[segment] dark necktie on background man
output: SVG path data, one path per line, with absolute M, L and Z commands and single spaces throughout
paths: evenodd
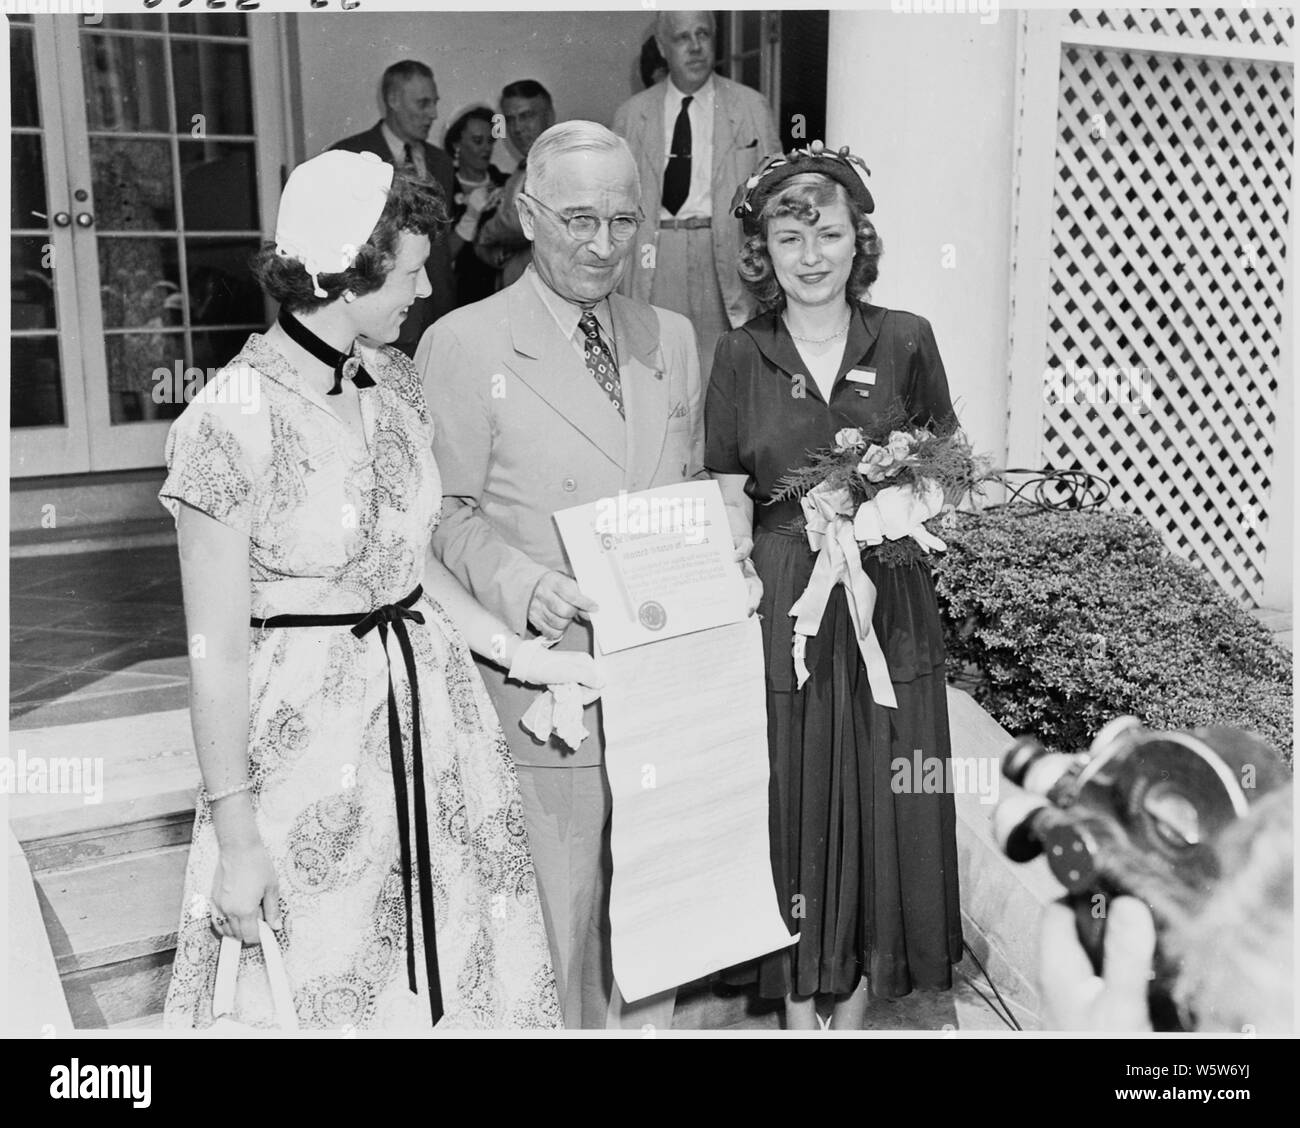
M 408 141 L 403 147 L 403 168 L 413 174 L 417 171 L 414 159 L 412 148 Z
M 694 95 L 683 97 L 674 127 L 669 157 L 665 170 L 662 197 L 663 207 L 675 216 L 688 197 L 691 178 L 692 133 L 688 110 Z

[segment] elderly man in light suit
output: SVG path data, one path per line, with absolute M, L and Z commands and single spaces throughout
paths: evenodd
M 626 139 L 636 159 L 646 220 L 638 234 L 635 255 L 620 289 L 624 294 L 681 312 L 692 320 L 699 342 L 702 371 L 707 382 L 715 345 L 721 334 L 750 320 L 757 311 L 736 272 L 741 232 L 730 211 L 733 194 L 767 156 L 781 149 L 769 105 L 757 91 L 714 73 L 714 19 L 711 12 L 665 11 L 656 20 L 656 40 L 669 68 L 669 78 L 627 100 L 615 113 L 613 129 Z
M 519 633 L 532 628 L 568 649 L 591 651 L 592 637 L 586 615 L 596 609 L 571 578 L 552 513 L 619 493 L 676 483 L 703 474 L 702 388 L 694 332 L 685 317 L 614 293 L 632 251 L 640 201 L 635 165 L 625 143 L 602 125 L 574 120 L 549 128 L 533 145 L 517 207 L 523 229 L 533 243 L 533 264 L 517 282 L 492 297 L 450 313 L 429 329 L 416 356 L 435 423 L 435 448 L 446 502 L 433 545 L 445 564 L 488 607 Z M 575 753 L 555 739 L 543 745 L 519 725 L 538 689 L 508 682 L 501 671 L 485 663 L 480 667 L 514 754 L 566 1026 L 669 1024 L 674 992 L 630 1006 L 608 991 L 608 826 L 610 806 L 598 705 L 587 706 L 583 721 L 591 735 Z

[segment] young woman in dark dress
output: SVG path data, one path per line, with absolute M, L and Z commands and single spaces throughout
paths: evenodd
M 807 586 L 816 559 L 805 534 L 790 527 L 802 515 L 798 501 L 770 502 L 783 474 L 807 462 L 808 452 L 832 446 L 840 429 L 870 427 L 900 401 L 914 424 L 935 425 L 953 414 L 946 379 L 930 324 L 919 316 L 869 305 L 863 299 L 875 279 L 882 245 L 867 215 L 875 207 L 856 162 L 817 144 L 771 162 L 737 191 L 737 212 L 748 234 L 739 271 L 764 312 L 718 342 L 706 403 L 706 464 L 723 490 L 737 535 L 753 530 L 752 560 L 765 589 L 760 607 L 766 657 L 772 862 L 780 906 L 799 943 L 750 965 L 763 997 L 785 997 L 788 1028 L 817 1029 L 819 1001 L 836 1029 L 862 1029 L 869 991 L 880 997 L 904 996 L 915 987 L 948 989 L 962 946 L 953 796 L 947 792 L 894 792 L 894 759 L 948 761 L 950 750 L 942 629 L 928 563 L 887 567 L 869 553 L 863 567 L 877 591 L 872 623 L 885 655 L 896 706 L 878 703 L 869 683 L 842 585 L 835 585 L 817 634 L 808 640 L 805 657 L 809 678 L 800 689 L 793 659 L 791 607 Z

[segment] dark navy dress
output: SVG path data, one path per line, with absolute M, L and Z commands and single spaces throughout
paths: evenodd
M 834 589 L 818 635 L 806 644 L 810 680 L 797 690 L 792 654 L 793 620 L 788 612 L 811 576 L 815 558 L 804 535 L 788 529 L 802 514 L 796 501 L 768 504 L 782 474 L 807 462 L 808 451 L 831 446 L 840 428 L 869 426 L 897 399 L 917 424 L 937 423 L 953 414 L 945 373 L 929 323 L 914 314 L 856 305 L 830 404 L 823 399 L 777 313 L 762 315 L 719 340 L 706 401 L 706 468 L 719 474 L 746 474 L 755 509 L 754 563 L 765 589 L 760 607 L 767 674 L 772 865 L 782 913 L 799 943 L 728 975 L 733 980 L 757 979 L 763 997 L 851 992 L 865 973 L 876 996 L 898 997 L 918 987 L 947 989 L 962 950 L 954 803 L 950 792 L 891 789 L 892 761 L 950 757 L 943 635 L 929 564 L 888 567 L 869 557 L 864 568 L 878 591 L 873 624 L 884 650 L 897 699 L 896 710 L 874 703 L 842 587 Z M 864 379 L 845 378 L 856 367 Z

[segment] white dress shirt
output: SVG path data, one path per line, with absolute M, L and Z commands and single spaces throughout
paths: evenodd
M 552 314 L 565 337 L 569 339 L 585 363 L 586 349 L 586 334 L 579 329 L 579 321 L 586 310 L 581 306 L 571 302 L 559 295 L 542 280 L 535 267 L 531 263 L 524 272 L 531 280 L 543 302 Z M 592 307 L 603 339 L 613 355 L 617 364 L 617 352 L 613 332 L 612 316 L 607 297 Z
M 692 135 L 691 178 L 687 198 L 675 217 L 665 209 L 661 209 L 660 219 L 700 217 L 712 217 L 711 187 L 715 85 L 711 75 L 695 93 L 687 111 Z M 672 150 L 672 137 L 684 94 L 676 88 L 670 77 L 665 79 L 664 118 L 664 139 L 665 169 Z
M 381 132 L 390 149 L 395 166 L 399 168 L 403 167 L 406 161 L 405 148 L 406 144 L 384 121 L 381 125 Z M 423 145 L 414 143 L 410 145 L 412 161 L 419 178 L 425 180 L 429 179 L 429 172 L 425 163 Z

